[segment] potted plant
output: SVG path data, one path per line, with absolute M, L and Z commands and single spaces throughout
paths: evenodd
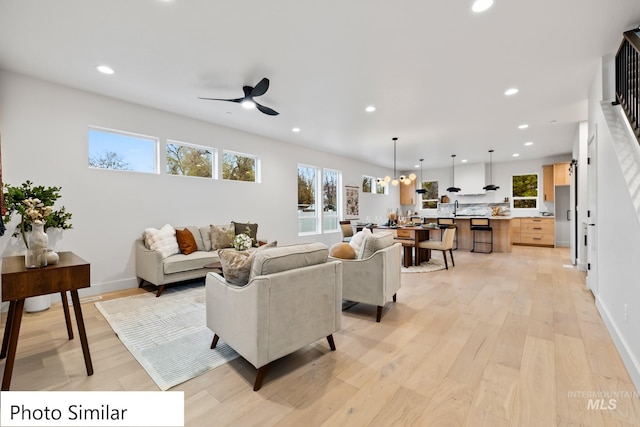
M 48 228 L 71 229 L 72 225 L 70 221 L 72 214 L 63 206 L 56 210 L 52 207 L 60 197 L 60 187 L 54 187 L 34 186 L 31 181 L 27 181 L 19 186 L 4 185 L 3 193 L 4 199 L 4 213 L 3 220 L 6 225 L 11 221 L 14 215 L 19 215 L 19 221 L 11 237 L 20 237 L 26 249 L 25 259 L 26 265 L 32 262 L 28 259 L 29 251 L 29 241 L 27 237 L 30 232 L 36 228 L 43 230 L 43 235 Z M 49 308 L 50 304 L 49 294 L 37 297 L 28 298 L 24 305 L 28 312 L 40 311 Z M 37 261 L 38 265 L 47 265 L 38 261 Z M 39 256 L 45 256 L 42 252 Z M 48 242 L 48 238 L 43 241 Z

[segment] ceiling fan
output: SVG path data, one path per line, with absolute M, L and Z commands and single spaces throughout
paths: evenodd
M 243 98 L 227 99 L 209 98 L 199 97 L 199 99 L 225 101 L 240 103 L 243 107 L 248 109 L 252 108 L 256 108 L 263 113 L 268 115 L 275 116 L 279 114 L 279 113 L 272 109 L 264 106 L 256 102 L 254 98 L 265 94 L 269 86 L 269 79 L 263 78 L 255 87 L 247 86 L 243 86 L 244 96 Z

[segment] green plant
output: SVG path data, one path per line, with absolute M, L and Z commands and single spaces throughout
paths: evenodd
M 53 209 L 54 203 L 61 197 L 60 194 L 61 187 L 54 187 L 34 186 L 32 182 L 28 180 L 19 186 L 4 185 L 4 206 L 6 210 L 2 220 L 8 224 L 11 220 L 13 214 L 20 215 L 20 222 L 16 227 L 12 235 L 14 237 L 21 235 L 26 247 L 27 245 L 26 233 L 31 231 L 31 225 L 33 221 L 42 221 L 45 225 L 45 229 L 53 227 L 63 229 L 71 229 L 73 225 L 69 222 L 72 216 L 63 205 L 58 211 Z

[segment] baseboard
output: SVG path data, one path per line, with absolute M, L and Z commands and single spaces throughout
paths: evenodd
M 628 346 L 623 336 L 619 334 L 617 329 L 612 321 L 606 308 L 596 296 L 596 306 L 613 341 L 620 355 L 632 381 L 637 391 L 640 391 L 640 362 L 628 350 Z

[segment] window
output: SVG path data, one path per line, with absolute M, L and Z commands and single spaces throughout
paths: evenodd
M 378 182 L 377 178 L 370 176 L 364 175 L 362 182 L 362 192 L 364 193 L 383 194 L 387 194 L 387 190 L 388 186 L 382 185 Z
M 228 180 L 234 180 L 250 182 L 260 182 L 259 175 L 259 158 L 250 155 L 228 151 L 223 151 L 223 167 L 222 178 Z
M 425 181 L 421 183 L 421 188 L 426 190 L 426 193 L 421 194 L 421 209 L 437 209 L 438 197 L 439 192 L 438 189 L 438 181 Z
M 214 165 L 218 162 L 214 162 L 216 150 L 209 148 L 190 145 L 174 141 L 167 141 L 166 150 L 167 174 L 211 178 L 217 176 L 214 170 Z
M 338 199 L 339 195 L 338 191 L 340 178 L 340 172 L 335 170 L 324 169 L 322 175 L 322 187 L 323 205 L 322 224 L 323 232 L 334 231 L 338 231 L 339 229 L 338 209 L 339 203 Z
M 88 143 L 88 164 L 90 168 L 104 169 L 150 173 L 158 173 L 158 138 L 154 137 L 113 130 L 97 128 L 89 128 Z
M 317 181 L 318 171 L 316 167 L 302 165 L 298 165 L 298 205 L 297 203 L 298 214 L 299 234 L 308 234 L 318 232 L 318 222 L 316 196 Z
M 528 174 L 526 175 L 512 175 L 512 187 L 513 209 L 533 209 L 537 208 L 538 192 L 538 174 Z

